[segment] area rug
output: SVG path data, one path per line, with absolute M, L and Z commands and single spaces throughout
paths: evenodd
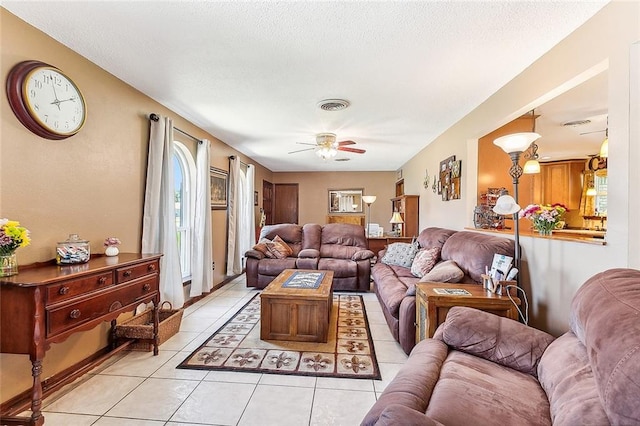
M 280 374 L 352 378 L 380 379 L 380 373 L 375 354 L 362 297 L 348 294 L 334 294 L 327 343 L 318 343 L 266 340 L 260 340 L 260 298 L 258 293 L 249 302 L 203 344 L 182 362 L 177 368 L 189 369 L 220 370 Z

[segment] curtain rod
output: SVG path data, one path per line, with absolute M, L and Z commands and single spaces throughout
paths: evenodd
M 241 160 L 240 159 L 240 164 L 246 166 L 248 166 L 248 164 L 246 163 Z M 228 157 L 230 158 L 228 159 L 234 159 L 237 157 L 233 155 L 232 155 Z
M 174 126 L 173 129 L 186 136 L 198 142 L 198 143 L 202 143 L 202 140 L 193 136 L 186 132 Z M 159 115 L 155 114 L 156 113 L 151 113 L 149 117 L 149 119 L 155 122 L 159 122 Z

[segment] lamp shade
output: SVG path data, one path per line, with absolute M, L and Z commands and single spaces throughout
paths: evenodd
M 390 223 L 395 224 L 404 223 L 402 217 L 399 212 L 395 211 L 392 216 L 392 217 L 389 222 Z
M 593 187 L 591 187 L 587 189 L 586 194 L 588 196 L 596 196 L 597 194 L 597 192 L 595 188 Z
M 504 150 L 508 154 L 514 152 L 522 152 L 526 150 L 532 142 L 542 137 L 538 134 L 533 132 L 524 132 L 522 133 L 517 133 L 503 136 L 498 138 L 494 140 L 494 144 L 498 146 Z
M 533 174 L 540 173 L 540 163 L 536 160 L 528 160 L 524 165 L 523 169 L 523 173 L 526 174 Z
M 602 158 L 608 158 L 608 136 L 602 143 L 600 149 L 599 156 Z
M 364 195 L 363 197 L 362 195 L 362 200 L 367 204 L 371 204 L 376 201 L 376 198 L 378 198 L 374 195 Z
M 509 195 L 502 195 L 496 200 L 496 204 L 493 208 L 494 212 L 500 215 L 512 215 L 520 211 L 521 207 L 518 205 L 513 197 Z

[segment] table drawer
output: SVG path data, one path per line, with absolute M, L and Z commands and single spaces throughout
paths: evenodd
M 46 309 L 47 321 L 47 337 L 53 336 L 90 321 L 104 316 L 121 308 L 135 303 L 157 292 L 158 286 L 158 276 L 154 275 L 122 285 L 112 286 L 109 290 L 97 293 L 93 296 L 77 302 L 49 308 Z
M 86 277 L 61 283 L 53 284 L 46 287 L 46 295 L 47 305 L 52 304 L 73 298 L 73 297 L 108 287 L 114 284 L 113 275 L 113 271 L 91 275 Z
M 155 261 L 146 262 L 128 267 L 120 268 L 116 269 L 117 282 L 121 283 L 133 280 L 140 277 L 151 274 L 157 274 L 159 270 L 159 260 L 153 260 Z

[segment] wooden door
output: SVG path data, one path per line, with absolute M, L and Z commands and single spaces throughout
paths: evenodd
M 273 184 L 263 179 L 262 195 L 263 193 L 263 201 L 262 205 L 265 216 L 265 224 L 268 225 L 274 224 L 273 217 L 273 203 L 274 199 L 273 194 Z
M 298 223 L 298 184 L 274 184 L 273 216 L 274 224 L 285 223 Z

